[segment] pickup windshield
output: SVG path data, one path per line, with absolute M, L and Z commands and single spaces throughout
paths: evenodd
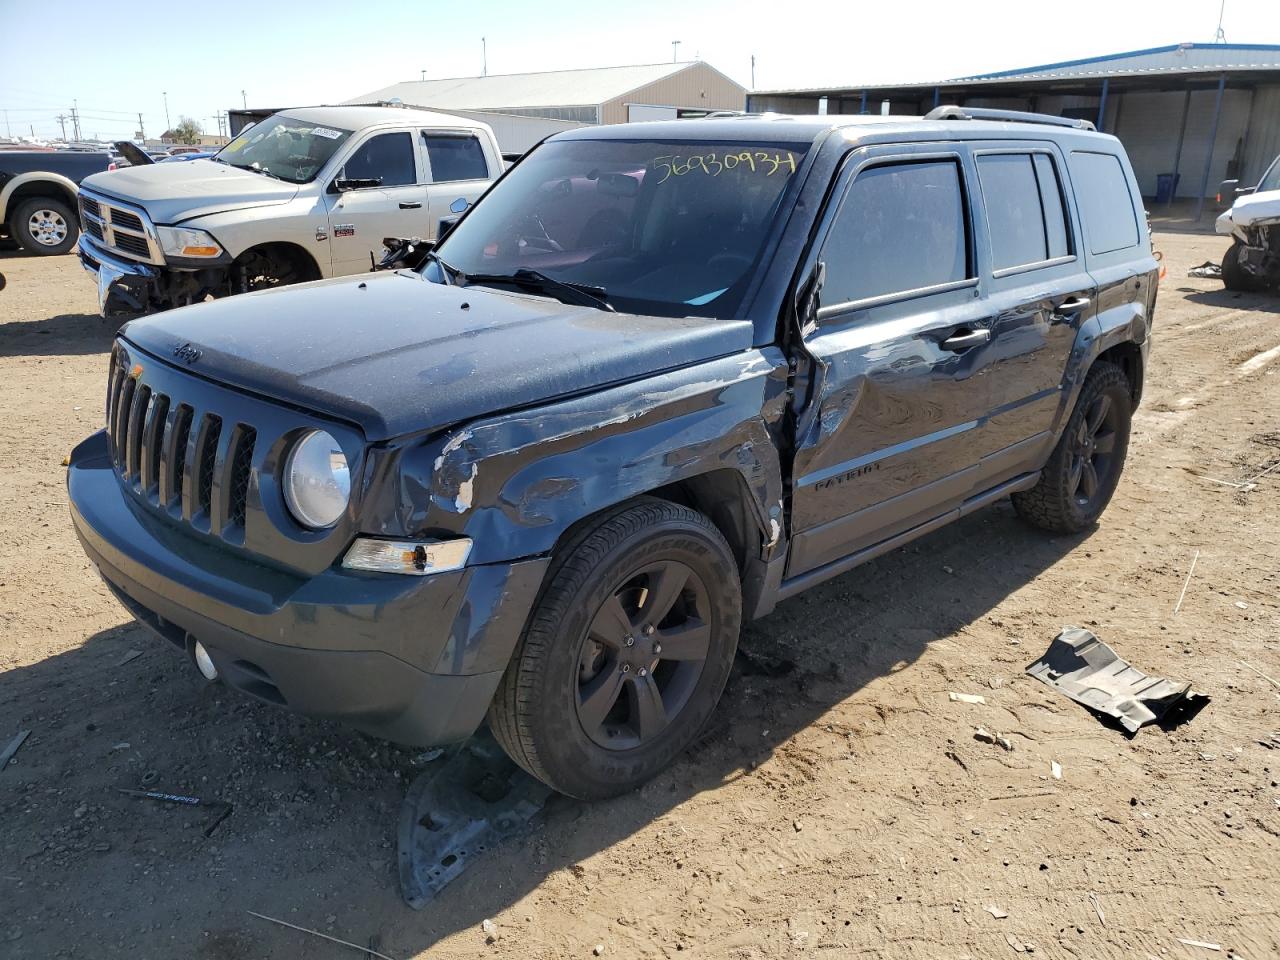
M 1264 174 L 1255 190 L 1259 193 L 1280 190 L 1280 156 L 1278 156 Z
M 298 120 L 283 114 L 275 114 L 243 132 L 217 154 L 213 159 L 244 169 L 248 169 L 285 181 L 303 183 L 312 181 L 341 144 L 350 136 L 352 131 Z
M 671 316 L 734 317 L 781 208 L 789 202 L 808 143 L 623 140 L 554 140 L 534 150 L 505 176 L 442 242 L 438 256 L 425 267 L 427 278 L 439 282 L 475 275 L 478 284 L 520 289 L 515 284 L 496 284 L 495 278 L 535 273 L 597 293 L 617 310 Z M 439 263 L 449 264 L 450 278 Z

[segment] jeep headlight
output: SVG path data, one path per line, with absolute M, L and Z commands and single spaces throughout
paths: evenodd
M 223 249 L 207 231 L 189 228 L 158 226 L 157 231 L 161 247 L 165 254 L 173 257 L 196 258 L 215 258 L 222 255 Z
M 349 503 L 351 487 L 350 468 L 344 453 L 335 438 L 323 430 L 310 430 L 295 442 L 286 459 L 283 484 L 286 503 L 290 512 L 302 525 L 315 529 L 329 528 L 339 520 Z

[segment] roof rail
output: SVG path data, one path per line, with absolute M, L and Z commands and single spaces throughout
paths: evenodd
M 1030 112 L 987 108 L 973 108 L 950 105 L 936 107 L 924 116 L 925 120 L 988 120 L 1039 124 L 1071 128 L 1096 132 L 1096 125 L 1091 121 Z

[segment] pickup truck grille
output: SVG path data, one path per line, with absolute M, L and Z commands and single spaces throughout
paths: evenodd
M 84 230 L 102 248 L 130 259 L 152 264 L 164 264 L 155 230 L 145 212 L 138 208 L 131 208 L 117 201 L 89 193 L 82 188 L 79 194 L 80 217 Z
M 198 409 L 180 397 L 165 393 L 147 383 L 140 364 L 129 370 L 118 352 L 112 355 L 108 386 L 106 418 L 109 447 L 115 468 L 123 483 L 152 506 L 197 529 L 233 543 L 243 543 L 249 490 L 254 474 L 252 463 L 258 431 L 246 423 L 226 423 L 218 413 Z

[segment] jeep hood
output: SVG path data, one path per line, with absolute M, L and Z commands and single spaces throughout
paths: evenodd
M 177 224 L 194 218 L 222 212 L 287 202 L 297 194 L 299 186 L 208 159 L 199 159 L 181 163 L 155 163 L 145 166 L 132 166 L 87 177 L 81 185 L 98 193 L 143 207 L 156 224 Z
M 359 425 L 370 442 L 435 430 L 484 415 L 554 399 L 747 350 L 754 331 L 749 321 L 657 317 L 608 312 L 490 288 L 443 286 L 406 272 L 334 279 L 278 290 L 244 294 L 159 314 L 126 324 L 121 336 L 155 358 L 181 365 L 174 352 L 186 344 L 200 353 L 189 366 L 191 373 Z

